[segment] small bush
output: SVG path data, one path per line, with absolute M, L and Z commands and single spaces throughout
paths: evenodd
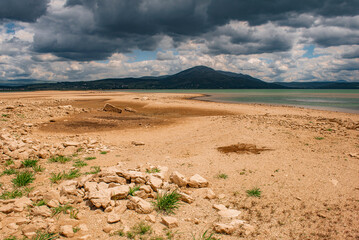
M 21 162 L 22 166 L 26 168 L 31 167 L 35 167 L 37 164 L 38 160 L 34 159 L 27 159 Z
M 71 157 L 66 157 L 62 155 L 57 155 L 59 156 L 54 156 L 49 159 L 50 162 L 58 162 L 63 164 L 72 160 Z
M 102 151 L 99 153 L 103 155 L 107 154 L 107 151 Z
M 247 195 L 251 197 L 255 197 L 260 198 L 261 196 L 261 190 L 258 188 L 254 188 L 246 191 Z
M 28 184 L 32 183 L 35 179 L 33 175 L 33 173 L 25 171 L 26 172 L 21 172 L 17 173 L 15 178 L 13 180 L 12 178 L 12 183 L 17 187 L 27 186 Z
M 173 210 L 178 208 L 180 204 L 179 202 L 181 197 L 179 193 L 175 190 L 171 192 L 170 193 L 166 192 L 162 194 L 157 194 L 157 197 L 155 202 L 154 203 L 155 206 L 157 211 L 168 213 L 166 214 L 174 213 Z
M 86 157 L 85 160 L 92 160 L 96 159 L 96 157 Z

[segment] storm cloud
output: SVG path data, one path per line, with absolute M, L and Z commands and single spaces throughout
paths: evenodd
M 38 18 L 46 13 L 47 7 L 49 0 L 0 0 L 0 19 L 15 20 L 27 22 L 35 22 Z

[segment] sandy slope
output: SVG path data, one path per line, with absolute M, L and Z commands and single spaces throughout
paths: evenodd
M 70 140 L 96 139 L 101 146 L 111 150 L 105 155 L 99 153 L 100 149 L 92 153 L 79 156 L 97 156 L 82 171 L 88 171 L 91 166 L 112 166 L 122 161 L 126 167 L 131 168 L 148 163 L 169 167 L 171 173 L 176 170 L 189 177 L 196 173 L 206 178 L 218 198 L 211 200 L 203 199 L 201 190 L 189 189 L 196 202 L 189 204 L 182 204 L 174 216 L 179 219 L 179 227 L 170 230 L 175 234 L 174 239 L 193 239 L 192 235 L 199 235 L 208 229 L 212 230 L 213 223 L 224 222 L 212 207 L 214 203 L 242 211 L 239 217 L 254 227 L 250 233 L 239 228 L 233 236 L 216 234 L 217 239 L 359 239 L 359 115 L 353 114 L 275 106 L 215 103 L 185 99 L 196 95 L 187 94 L 96 92 L 33 92 L 29 93 L 1 93 L 1 114 L 10 114 L 9 120 L 0 122 L 4 131 L 18 132 L 24 122 L 36 124 L 25 136 L 51 144 L 58 144 Z M 120 237 L 111 237 L 101 229 L 107 225 L 104 213 L 98 210 L 92 212 L 88 207 L 79 205 L 82 216 L 79 220 L 89 226 L 92 239 L 119 239 Z M 271 149 L 258 154 L 221 153 L 216 148 L 238 143 L 253 144 Z M 73 164 L 58 165 L 50 164 L 44 159 L 45 172 L 37 177 L 33 186 L 37 189 L 50 187 L 49 174 L 57 169 L 69 169 Z M 131 226 L 146 217 L 126 210 L 121 223 L 113 224 L 114 230 L 124 225 Z M 121 108 L 130 107 L 138 112 L 108 113 L 101 110 L 105 103 L 110 103 Z M 246 190 L 258 187 L 262 191 L 261 198 L 247 197 Z M 155 235 L 165 236 L 164 226 L 158 221 L 152 225 Z M 57 111 L 57 106 L 71 105 L 76 109 L 69 111 Z M 9 184 L 10 176 L 1 176 L 0 182 Z M 134 146 L 131 141 L 144 142 L 144 146 Z M 220 173 L 228 174 L 228 179 L 217 178 Z M 1 214 L 2 221 L 10 216 Z M 16 108 L 11 110 L 5 108 L 10 105 Z M 2 234 L 9 230 L 3 227 Z M 15 107 L 22 103 L 25 107 Z M 18 114 L 24 114 L 21 119 Z

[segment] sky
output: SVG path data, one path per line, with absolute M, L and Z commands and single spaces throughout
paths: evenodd
M 281 81 L 334 81 L 338 80 L 359 81 L 359 0 L 238 0 L 25 0 L 0 0 L 0 80 L 27 79 L 35 79 L 49 81 L 75 81 L 108 78 L 155 76 L 171 74 L 199 65 L 203 65 L 219 70 L 247 74 L 268 82 Z

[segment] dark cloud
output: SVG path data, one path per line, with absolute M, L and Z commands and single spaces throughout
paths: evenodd
M 46 13 L 47 7 L 49 0 L 0 0 L 0 20 L 3 19 L 16 20 L 26 22 L 35 22 L 38 18 Z
M 343 54 L 342 53 L 342 58 L 349 59 L 359 58 L 359 47 L 355 48 L 353 48 L 351 52 L 347 52 Z
M 40 53 L 52 53 L 58 57 L 81 61 L 106 59 L 116 52 L 126 53 L 138 49 L 146 51 L 155 51 L 164 36 L 170 36 L 174 48 L 190 40 L 194 42 L 204 41 L 210 54 L 248 54 L 281 52 L 290 50 L 294 41 L 292 32 L 296 32 L 296 28 L 307 28 L 305 43 L 311 41 L 322 46 L 347 45 L 358 43 L 358 33 L 351 29 L 358 28 L 358 17 L 352 17 L 359 13 L 359 0 L 304 0 L 300 1 L 280 0 L 253 0 L 249 1 L 243 0 L 98 0 L 67 0 L 64 9 L 58 12 L 49 14 L 40 18 L 35 28 L 35 32 L 33 50 Z M 245 28 L 236 29 L 228 27 L 234 22 L 248 24 Z M 326 26 L 333 26 L 339 29 L 332 32 L 325 32 Z M 270 30 L 262 30 L 270 23 Z M 281 31 L 282 27 L 292 30 Z

